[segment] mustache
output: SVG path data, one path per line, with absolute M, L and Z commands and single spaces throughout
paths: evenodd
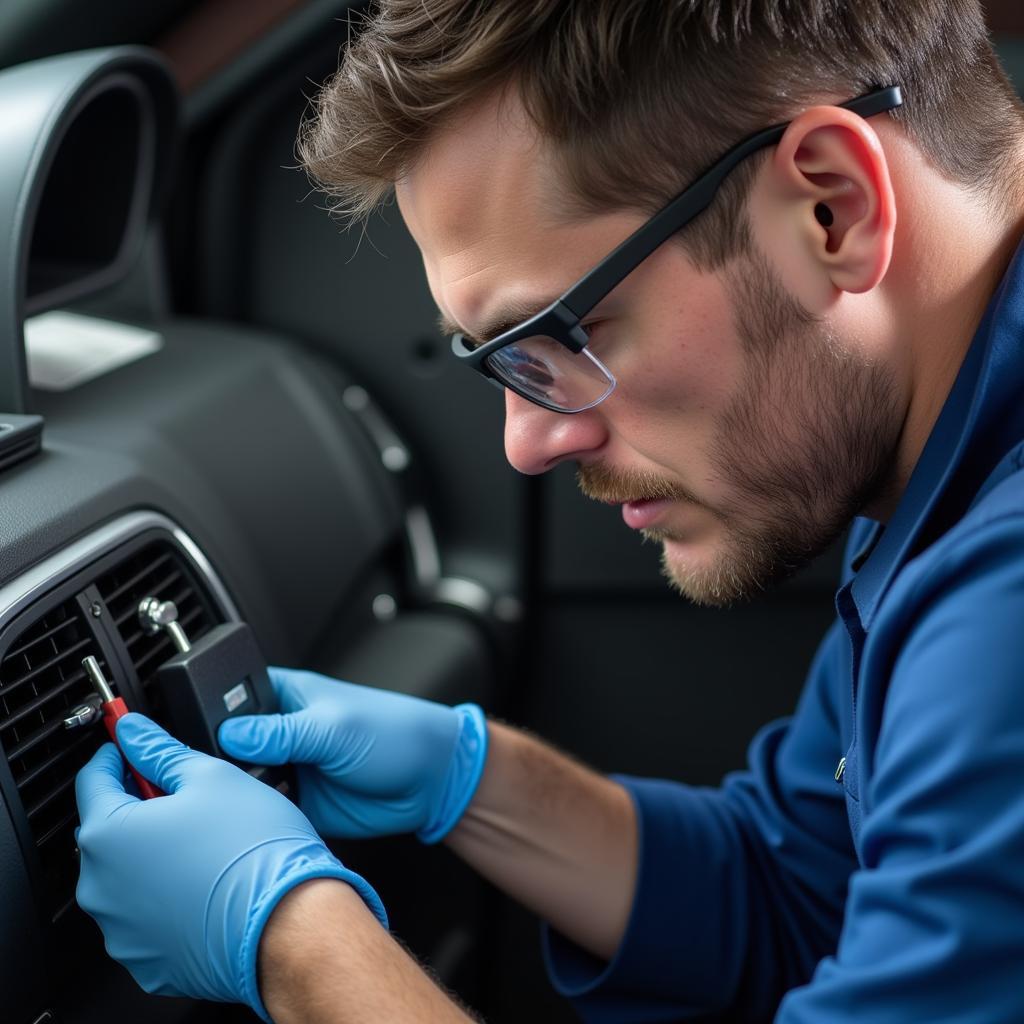
M 700 505 L 704 504 L 689 491 L 655 474 L 637 470 L 613 470 L 599 463 L 578 466 L 576 477 L 577 483 L 582 493 L 589 498 L 602 502 L 616 504 L 644 500 L 684 500 Z

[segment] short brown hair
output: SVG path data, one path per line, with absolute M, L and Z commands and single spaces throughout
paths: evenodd
M 300 132 L 299 156 L 312 177 L 334 196 L 334 209 L 347 216 L 364 217 L 384 200 L 430 139 L 470 101 L 500 87 L 517 87 L 529 116 L 553 148 L 567 184 L 565 199 L 575 216 L 625 207 L 654 212 L 742 137 L 789 117 L 821 98 L 847 99 L 881 86 L 902 85 L 906 104 L 893 114 L 932 164 L 949 178 L 995 197 L 1008 188 L 1005 178 L 1020 140 L 1022 108 L 995 56 L 979 0 L 378 0 Z M 759 161 L 755 157 L 733 174 L 710 209 L 685 230 L 682 240 L 698 265 L 714 266 L 743 250 L 746 240 L 745 198 Z

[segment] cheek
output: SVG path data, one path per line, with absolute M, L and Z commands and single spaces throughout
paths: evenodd
M 707 449 L 714 435 L 716 422 L 737 393 L 742 381 L 742 363 L 738 342 L 729 319 L 711 315 L 694 316 L 692 309 L 652 330 L 651 337 L 657 329 L 658 345 L 637 346 L 637 357 L 622 367 L 620 386 L 623 412 L 622 425 L 633 437 L 646 437 L 646 447 L 656 446 L 663 451 L 671 451 L 690 459 Z
M 702 498 L 713 499 L 717 486 L 713 452 L 722 416 L 745 385 L 742 374 L 744 360 L 733 317 L 731 292 L 720 274 L 696 273 L 677 249 L 665 247 L 657 253 L 629 295 L 630 324 L 623 349 L 616 346 L 614 367 L 618 378 L 615 415 L 608 417 L 629 451 L 641 456 L 651 470 L 662 469 L 667 475 Z

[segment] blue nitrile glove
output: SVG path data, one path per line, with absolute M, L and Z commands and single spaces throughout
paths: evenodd
M 283 714 L 235 717 L 222 723 L 218 739 L 224 751 L 239 760 L 264 765 L 298 764 L 300 806 L 322 834 L 355 839 L 414 831 L 427 844 L 441 839 L 457 824 L 477 788 L 486 759 L 487 733 L 483 711 L 473 703 L 452 707 L 395 692 L 343 682 L 310 672 L 271 668 L 270 674 Z
M 258 990 L 256 961 L 261 932 L 279 900 L 296 885 L 313 878 L 335 877 L 352 885 L 385 927 L 388 921 L 377 894 L 361 877 L 345 868 L 327 849 L 301 811 L 284 796 L 227 762 L 189 749 L 141 714 L 129 714 L 118 722 L 117 738 L 133 766 L 168 795 L 143 801 L 125 791 L 125 763 L 114 744 L 103 745 L 77 776 L 76 792 L 82 824 L 76 837 L 82 858 L 77 901 L 100 925 L 109 954 L 122 963 L 146 992 L 246 1003 L 269 1022 Z

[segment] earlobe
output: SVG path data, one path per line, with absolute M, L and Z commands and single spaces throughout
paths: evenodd
M 799 231 L 813 258 L 828 275 L 836 289 L 852 293 L 863 293 L 877 286 L 887 273 L 891 260 L 896 221 L 895 199 L 886 157 L 876 133 L 864 119 L 838 107 L 816 107 L 792 122 L 775 155 L 776 171 L 782 175 L 786 200 L 798 221 Z

